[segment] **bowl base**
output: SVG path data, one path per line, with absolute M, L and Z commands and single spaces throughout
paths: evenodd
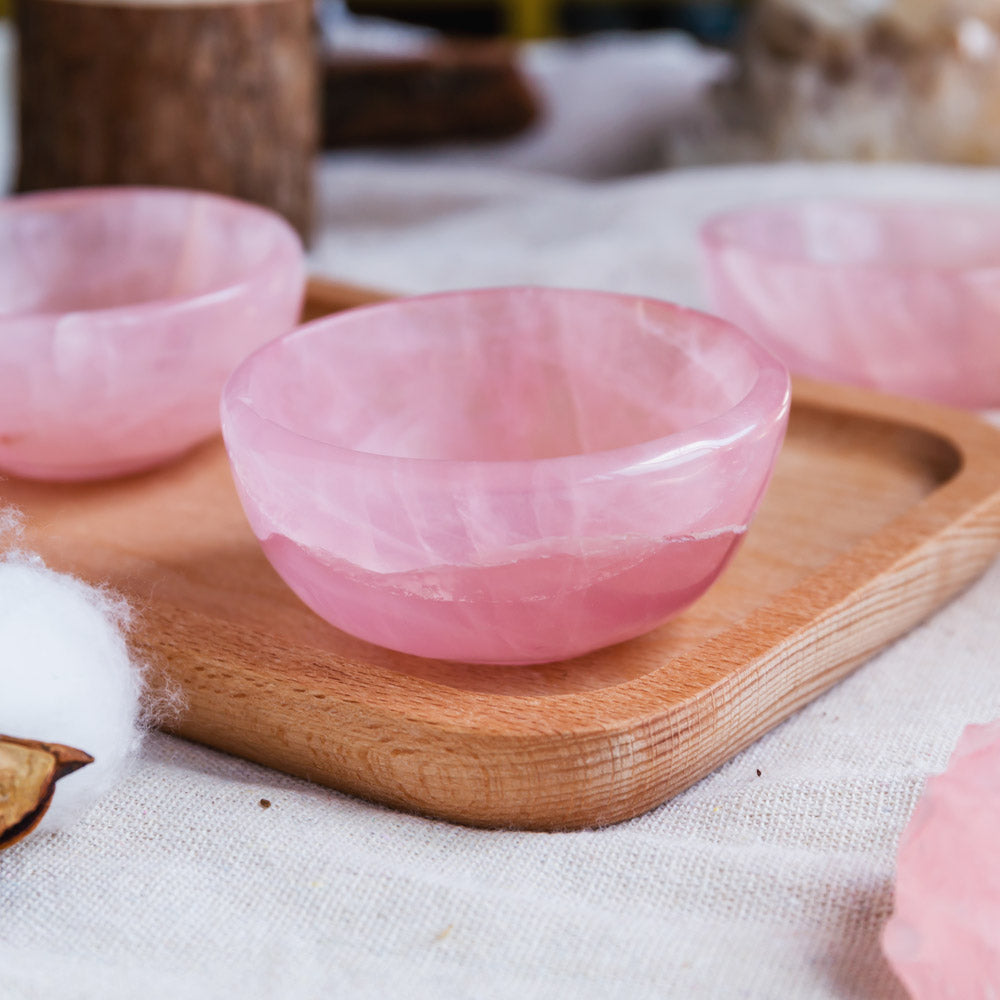
M 312 551 L 279 534 L 261 540 L 267 558 L 298 596 L 327 622 L 359 638 L 396 651 L 427 658 L 485 665 L 533 665 L 569 659 L 648 633 L 684 609 L 704 593 L 728 563 L 743 537 L 743 528 L 726 530 L 701 537 L 634 540 L 630 546 L 618 539 L 574 552 L 551 551 L 496 565 L 440 566 L 400 573 L 375 573 Z
M 0 455 L 0 475 L 5 473 L 23 479 L 54 482 L 85 482 L 93 480 L 112 479 L 143 473 L 178 459 L 192 448 L 174 449 L 157 455 L 102 463 L 88 463 L 76 465 L 65 463 L 34 463 L 6 459 Z

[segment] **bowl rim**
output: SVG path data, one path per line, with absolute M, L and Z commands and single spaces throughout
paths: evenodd
M 726 228 L 736 222 L 781 211 L 800 212 L 810 207 L 829 208 L 843 207 L 878 212 L 894 211 L 906 213 L 946 213 L 959 212 L 992 218 L 1000 232 L 1000 202 L 880 197 L 816 196 L 764 199 L 712 213 L 700 224 L 698 232 L 702 249 L 712 254 L 733 250 L 770 263 L 845 272 L 861 271 L 894 274 L 990 275 L 1000 273 L 1000 252 L 996 263 L 954 265 L 893 260 L 885 257 L 865 261 L 823 260 L 792 252 L 759 248 L 727 232 Z
M 296 451 L 317 448 L 332 458 L 372 466 L 438 474 L 445 467 L 475 470 L 486 476 L 491 469 L 501 477 L 530 469 L 568 472 L 577 464 L 587 465 L 587 478 L 649 465 L 661 470 L 734 445 L 741 440 L 787 419 L 791 396 L 791 377 L 785 365 L 768 349 L 736 325 L 720 317 L 651 296 L 589 289 L 521 284 L 462 289 L 399 298 L 353 308 L 316 319 L 270 341 L 246 357 L 231 374 L 224 387 L 220 399 L 223 435 L 227 448 L 231 450 L 231 414 L 244 411 L 265 435 L 269 446 Z M 465 459 L 414 457 L 356 450 L 302 433 L 260 413 L 244 396 L 251 373 L 267 356 L 291 339 L 329 332 L 368 313 L 407 309 L 410 305 L 450 299 L 487 297 L 512 294 L 537 293 L 556 296 L 595 297 L 627 303 L 645 303 L 701 324 L 707 324 L 740 343 L 757 366 L 756 376 L 742 397 L 718 415 L 669 434 L 608 449 L 539 458 L 511 459 Z
M 291 248 L 303 273 L 305 268 L 305 252 L 300 236 L 284 217 L 269 208 L 226 195 L 201 189 L 145 185 L 108 185 L 35 191 L 0 198 L 0 219 L 11 213 L 36 211 L 40 208 L 56 208 L 79 201 L 93 202 L 95 198 L 120 202 L 136 196 L 178 202 L 206 201 L 217 204 L 236 215 L 254 216 L 272 228 L 275 239 L 262 258 L 239 277 L 194 295 L 159 296 L 132 303 L 103 307 L 61 310 L 22 310 L 15 312 L 0 312 L 0 325 L 8 321 L 31 319 L 56 320 L 68 316 L 83 316 L 106 320 L 128 317 L 145 318 L 150 314 L 194 309 L 238 297 L 259 282 L 275 265 L 285 247 Z

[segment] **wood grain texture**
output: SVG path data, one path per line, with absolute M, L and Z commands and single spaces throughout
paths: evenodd
M 312 6 L 309 0 L 266 0 L 181 4 L 129 4 L 72 0 L 17 0 L 16 13 L 19 38 L 19 191 L 122 183 L 204 189 L 263 204 L 283 214 L 307 238 L 313 216 L 313 166 L 319 131 L 318 76 Z
M 0 499 L 20 505 L 28 517 L 28 541 L 55 565 L 125 591 L 140 609 L 133 642 L 143 656 L 185 688 L 189 707 L 172 727 L 183 736 L 388 805 L 470 824 L 555 829 L 602 825 L 629 818 L 657 805 L 707 774 L 939 607 L 984 570 L 1000 548 L 1000 433 L 971 415 L 858 390 L 797 381 L 788 436 L 769 492 L 740 552 L 719 582 L 686 613 L 647 636 L 572 661 L 531 667 L 468 666 L 403 656 L 351 638 L 325 624 L 301 604 L 268 566 L 239 509 L 221 443 L 214 441 L 160 472 L 104 484 L 49 486 L 10 479 L 0 485 Z M 307 313 L 312 315 L 371 299 L 365 291 L 314 282 Z

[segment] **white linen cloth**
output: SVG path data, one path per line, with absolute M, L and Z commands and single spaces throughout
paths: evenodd
M 77 825 L 59 836 L 34 836 L 0 856 L 0 997 L 4 1000 L 185 1000 L 189 998 L 438 998 L 462 1000 L 660 1000 L 664 998 L 893 998 L 902 994 L 879 951 L 878 934 L 889 912 L 896 842 L 928 773 L 942 769 L 963 726 L 1000 716 L 1000 564 L 962 597 L 701 783 L 644 817 L 608 829 L 556 835 L 473 830 L 392 812 L 168 736 L 152 736 L 134 774 Z M 402 291 L 512 282 L 543 282 L 642 291 L 699 304 L 693 237 L 698 221 L 710 210 L 755 198 L 829 192 L 1000 200 L 1000 173 L 940 169 L 752 168 L 657 175 L 602 185 L 510 171 L 422 165 L 360 155 L 328 161 L 320 171 L 321 225 L 313 266 L 334 275 Z

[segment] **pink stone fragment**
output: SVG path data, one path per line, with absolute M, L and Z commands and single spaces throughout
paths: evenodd
M 915 1000 L 970 1000 L 1000 996 L 1000 720 L 987 725 L 967 727 L 960 739 L 945 773 L 931 778 L 902 837 L 898 855 L 894 913 L 884 930 L 883 945 L 887 958 Z
M 310 324 L 262 349 L 240 366 L 223 393 L 223 429 L 238 489 L 253 530 L 276 569 L 307 604 L 334 625 L 380 645 L 423 656 L 490 663 L 534 663 L 570 657 L 650 631 L 706 591 L 735 552 L 768 481 L 788 418 L 789 384 L 785 368 L 742 332 L 720 320 L 648 298 L 521 287 L 431 296 L 353 311 Z
M 735 210 L 710 219 L 701 233 L 714 309 L 756 337 L 797 373 L 970 408 L 1000 407 L 1000 208 L 951 204 L 870 203 L 845 200 L 774 204 Z
M 107 477 L 150 467 L 182 452 L 218 431 L 218 398 L 228 374 L 249 352 L 295 325 L 304 285 L 303 252 L 295 232 L 278 215 L 257 207 L 206 193 L 124 187 L 34 194 L 0 201 L 0 469 L 25 477 L 68 480 Z

